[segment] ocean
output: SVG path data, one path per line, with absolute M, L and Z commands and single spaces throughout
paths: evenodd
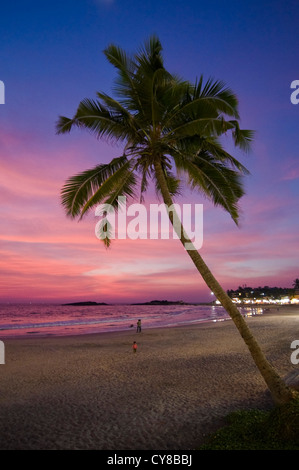
M 29 337 L 62 336 L 109 332 L 136 329 L 137 320 L 141 319 L 143 329 L 195 324 L 206 322 L 224 321 L 230 319 L 222 306 L 200 305 L 99 305 L 89 306 L 46 304 L 1 304 L 0 309 L 0 339 L 15 337 Z M 242 308 L 241 311 L 244 316 L 262 314 L 262 308 Z

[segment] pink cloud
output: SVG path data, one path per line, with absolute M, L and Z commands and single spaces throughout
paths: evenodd
M 290 168 L 287 172 L 286 174 L 283 178 L 283 180 L 294 180 L 299 178 L 299 169 L 298 167 L 296 168 Z
M 281 161 L 280 168 L 280 180 L 283 181 L 291 181 L 299 178 L 299 172 L 298 159 L 297 155 L 293 155 L 285 158 Z
M 1 172 L 0 176 L 1 218 L 0 241 L 1 299 L 85 299 L 111 302 L 118 301 L 150 300 L 154 298 L 165 298 L 197 301 L 210 299 L 210 293 L 178 240 L 115 240 L 108 251 L 96 237 L 94 231 L 97 219 L 92 213 L 79 223 L 66 217 L 60 203 L 59 193 L 65 178 L 94 164 L 82 158 L 89 149 L 62 144 L 59 151 L 54 148 L 45 150 L 42 142 L 35 136 L 16 136 L 12 133 L 6 133 L 0 136 L 0 148 Z M 202 200 L 198 195 L 187 194 L 183 202 L 195 201 L 204 204 L 204 236 L 203 247 L 200 251 L 208 265 L 225 288 L 232 288 L 251 279 L 254 284 L 263 280 L 268 284 L 272 281 L 280 285 L 280 279 L 285 282 L 299 276 L 293 262 L 298 254 L 296 234 L 281 223 L 291 210 L 289 195 L 272 192 L 262 198 L 260 194 L 247 196 L 242 203 L 243 213 L 240 229 L 236 227 L 227 214 Z M 157 202 L 149 193 L 148 203 Z

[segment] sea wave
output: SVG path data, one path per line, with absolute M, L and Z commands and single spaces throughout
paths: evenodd
M 0 338 L 18 336 L 25 336 L 34 332 L 36 336 L 56 335 L 55 336 L 127 330 L 136 327 L 137 320 L 141 318 L 143 328 L 151 328 L 166 327 L 199 323 L 209 321 L 218 321 L 229 318 L 226 312 L 221 306 L 207 305 L 110 305 L 77 307 L 79 306 L 43 305 L 35 305 L 33 309 L 31 305 L 9 305 L 0 305 Z M 243 309 L 242 314 L 247 315 L 253 315 L 262 313 L 262 309 Z

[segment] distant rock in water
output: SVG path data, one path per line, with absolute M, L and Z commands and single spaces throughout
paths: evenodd
M 91 306 L 104 305 L 108 305 L 105 303 L 100 303 L 89 301 L 85 302 L 78 302 L 62 304 L 62 305 L 67 306 L 67 305 L 74 306 Z
M 142 303 L 135 303 L 131 305 L 191 305 L 182 301 L 176 301 L 158 300 L 153 300 L 153 301 Z

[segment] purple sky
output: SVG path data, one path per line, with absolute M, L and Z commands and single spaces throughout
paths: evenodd
M 224 80 L 238 95 L 240 103 L 241 126 L 257 131 L 251 154 L 247 155 L 233 149 L 228 138 L 226 149 L 245 164 L 252 174 L 245 179 L 246 194 L 241 202 L 242 214 L 240 228 L 236 227 L 229 216 L 220 209 L 215 209 L 198 194 L 186 192 L 181 202 L 204 204 L 204 241 L 200 253 L 225 289 L 236 288 L 240 285 L 291 287 L 294 279 L 298 277 L 299 241 L 299 165 L 298 161 L 299 143 L 299 106 L 291 103 L 291 81 L 299 80 L 298 57 L 299 43 L 297 2 L 267 1 L 261 2 L 217 1 L 210 3 L 199 1 L 145 1 L 95 0 L 36 2 L 19 0 L 1 5 L 0 79 L 5 85 L 5 104 L 0 104 L 0 198 L 1 202 L 0 259 L 1 272 L 0 301 L 49 301 L 90 300 L 114 302 L 160 299 L 195 301 L 211 300 L 210 293 L 177 240 L 115 240 L 111 249 L 106 250 L 96 237 L 94 231 L 97 220 L 93 213 L 79 223 L 66 217 L 60 203 L 60 189 L 67 177 L 119 155 L 122 149 L 98 141 L 87 133 L 76 131 L 64 136 L 55 135 L 55 123 L 59 115 L 72 116 L 80 100 L 86 97 L 95 98 L 96 90 L 111 93 L 114 71 L 101 52 L 109 43 L 114 42 L 132 53 L 153 33 L 158 34 L 164 49 L 165 63 L 168 69 L 193 82 L 199 75 Z

